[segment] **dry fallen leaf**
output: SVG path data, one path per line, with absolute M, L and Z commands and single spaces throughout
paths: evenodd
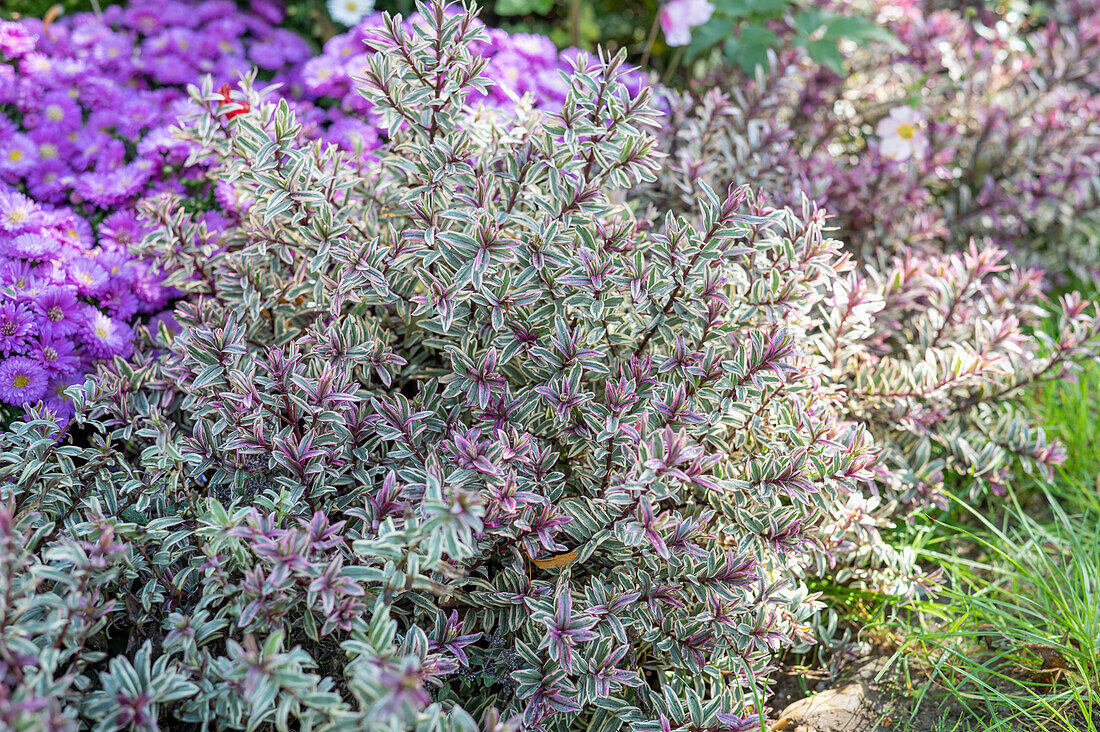
M 539 559 L 529 557 L 530 561 L 536 566 L 542 569 L 554 569 L 566 566 L 576 560 L 578 556 L 578 552 L 574 551 Z

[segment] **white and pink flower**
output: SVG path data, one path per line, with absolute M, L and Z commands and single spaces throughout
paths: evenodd
M 715 5 L 707 0 L 669 0 L 660 11 L 659 19 L 667 45 L 675 47 L 688 45 L 691 40 L 691 30 L 695 27 L 702 25 L 709 21 L 715 9 Z
M 896 107 L 890 111 L 888 116 L 879 121 L 876 132 L 880 140 L 880 152 L 883 157 L 897 161 L 903 161 L 914 157 L 923 156 L 928 147 L 928 140 L 924 131 L 925 120 L 919 112 L 909 107 Z

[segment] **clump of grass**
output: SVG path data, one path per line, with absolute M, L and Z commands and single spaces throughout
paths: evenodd
M 1000 524 L 958 501 L 972 528 L 943 524 L 942 540 L 924 553 L 944 567 L 950 580 L 937 603 L 924 603 L 918 622 L 897 654 L 911 661 L 925 661 L 929 675 L 913 714 L 939 696 L 940 702 L 961 708 L 985 731 L 1041 730 L 1045 732 L 1096 732 L 1100 726 L 1100 514 L 1090 508 L 1068 510 L 1049 492 L 1050 517 L 1039 520 L 1028 514 L 1011 495 Z M 977 558 L 964 558 L 953 551 L 963 541 L 979 549 Z
M 1051 382 L 1036 390 L 1034 408 L 1039 422 L 1048 425 L 1048 434 L 1062 442 L 1066 449 L 1067 459 L 1059 468 L 1051 488 L 1058 498 L 1075 509 L 1100 512 L 1100 450 L 1096 448 L 1100 441 L 1100 365 L 1095 365 L 1082 373 L 1076 381 Z

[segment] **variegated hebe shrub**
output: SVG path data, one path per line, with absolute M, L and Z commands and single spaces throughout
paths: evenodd
M 191 295 L 175 312 L 182 330 L 140 331 L 135 358 L 106 367 L 75 396 L 84 449 L 68 442 L 41 411 L 3 437 L 0 598 L 0 721 L 16 730 L 83 726 L 190 729 L 747 729 L 754 725 L 773 650 L 807 642 L 816 602 L 794 579 L 819 547 L 874 540 L 873 528 L 840 520 L 869 474 L 872 452 L 862 432 L 834 421 L 835 397 L 804 350 L 809 313 L 850 264 L 822 234 L 820 218 L 766 217 L 745 188 L 721 197 L 703 188 L 701 221 L 636 213 L 624 204 L 626 187 L 652 179 L 658 169 L 647 89 L 634 96 L 616 79 L 622 60 L 580 60 L 561 112 L 522 114 L 513 122 L 471 117 L 461 104 L 468 90 L 483 91 L 482 63 L 466 46 L 483 34 L 470 13 L 446 14 L 438 7 L 407 37 L 396 19 L 384 28 L 360 89 L 385 115 L 393 136 L 377 163 L 347 162 L 340 151 L 303 140 L 287 104 L 267 105 L 245 84 L 250 112 L 233 115 L 211 84 L 196 92 L 207 108 L 190 121 L 190 136 L 236 193 L 242 220 L 198 251 L 188 247 L 201 221 L 168 197 L 149 209 L 161 225 L 145 246 L 175 272 L 167 281 Z

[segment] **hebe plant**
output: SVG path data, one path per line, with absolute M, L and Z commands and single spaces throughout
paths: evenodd
M 853 54 L 854 73 L 843 77 L 807 64 L 795 51 L 777 55 L 769 72 L 749 78 L 729 68 L 715 74 L 724 82 L 702 95 L 668 93 L 670 116 L 661 129 L 661 144 L 670 157 L 655 185 L 633 194 L 695 218 L 700 181 L 750 181 L 769 193 L 777 207 L 797 207 L 808 196 L 829 214 L 832 231 L 860 261 L 810 313 L 807 337 L 826 384 L 844 395 L 835 401 L 839 418 L 866 426 L 883 452 L 878 479 L 902 510 L 943 503 L 943 488 L 998 492 L 1023 472 L 1047 472 L 1065 456 L 1021 402 L 1032 384 L 1066 378 L 1100 355 L 1100 324 L 1095 307 L 1073 293 L 1055 303 L 1042 292 L 1045 278 L 1065 281 L 1068 270 L 1088 276 L 1095 250 L 1097 170 L 1096 95 L 1091 81 L 1098 49 L 1094 8 L 1059 2 L 1058 20 L 1041 29 L 1014 28 L 1028 43 L 1012 42 L 1009 25 L 946 10 L 925 14 L 917 7 L 884 9 L 904 14 L 894 26 L 907 48 L 892 51 L 882 43 Z M 881 124 L 903 108 L 923 121 L 910 131 L 921 142 L 904 161 L 886 157 Z M 1026 265 L 1043 259 L 1052 266 L 1046 273 Z
M 1048 437 L 1021 400 L 1035 384 L 1071 378 L 1100 353 L 1100 311 L 1074 291 L 1052 303 L 1040 290 L 1041 272 L 1010 267 L 1002 250 L 972 247 L 965 253 L 899 257 L 887 268 L 851 273 L 820 306 L 818 325 L 811 336 L 832 380 L 848 395 L 840 412 L 844 418 L 866 425 L 882 448 L 881 481 L 892 488 L 903 507 L 946 503 L 942 490 L 946 481 L 954 488 L 960 480 L 972 496 L 983 489 L 1002 495 L 1006 484 L 1021 472 L 1049 475 L 1066 456 L 1060 444 Z
M 617 79 L 623 58 L 578 61 L 562 111 L 502 122 L 469 116 L 461 100 L 486 85 L 468 45 L 484 36 L 472 13 L 434 6 L 408 36 L 395 18 L 380 31 L 360 91 L 384 114 L 393 138 L 373 164 L 305 140 L 287 104 L 264 105 L 246 82 L 250 112 L 236 115 L 210 82 L 195 93 L 206 107 L 190 121 L 190 136 L 245 202 L 240 223 L 196 251 L 198 220 L 170 197 L 149 208 L 160 227 L 145 243 L 190 298 L 175 310 L 181 331 L 141 329 L 133 361 L 116 360 L 76 394 L 78 415 L 70 425 L 88 447 L 67 440 L 41 410 L 3 437 L 5 583 L 0 637 L 5 723 L 13 727 L 208 725 L 229 729 L 479 729 L 605 729 L 747 729 L 754 725 L 773 650 L 807 642 L 816 602 L 793 579 L 837 511 L 835 499 L 869 477 L 870 450 L 861 431 L 836 424 L 812 364 L 800 354 L 807 312 L 846 262 L 812 225 L 789 214 L 767 218 L 743 187 L 721 198 L 706 187 L 698 226 L 674 215 L 637 217 L 624 203 L 624 188 L 652 179 L 658 169 L 648 89 L 632 95 Z

